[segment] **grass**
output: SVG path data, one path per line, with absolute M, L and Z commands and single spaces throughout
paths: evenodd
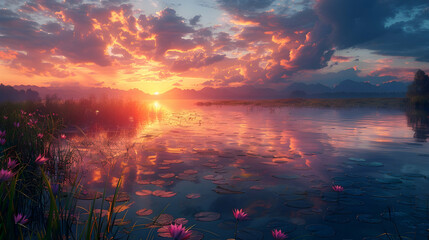
M 119 213 L 127 208 L 117 204 L 116 199 L 122 181 L 120 177 L 113 198 L 107 210 L 107 216 L 103 216 L 103 211 L 96 212 L 95 209 L 104 209 L 106 202 L 106 190 L 103 194 L 101 200 L 93 200 L 88 209 L 78 206 L 76 197 L 82 190 L 79 175 L 71 171 L 73 164 L 80 160 L 79 152 L 69 145 L 67 140 L 61 137 L 61 132 L 65 127 L 63 119 L 59 117 L 57 113 L 46 113 L 45 109 L 52 109 L 52 106 L 40 103 L 7 104 L 1 111 L 0 120 L 0 139 L 5 140 L 0 145 L 0 168 L 3 172 L 0 178 L 0 240 L 8 239 L 117 239 L 121 237 L 126 238 L 130 234 L 124 234 L 124 227 L 114 225 Z M 43 163 L 35 160 L 41 155 L 49 159 Z M 20 223 L 15 220 L 19 213 L 24 217 Z M 11 166 L 10 160 L 16 161 L 16 166 Z M 132 232 L 135 225 L 127 232 Z M 14 174 L 7 176 L 6 172 Z M 61 106 L 66 103 L 57 103 Z

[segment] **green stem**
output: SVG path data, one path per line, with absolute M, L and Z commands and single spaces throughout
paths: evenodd
M 234 239 L 236 240 L 237 238 L 237 228 L 238 224 L 238 220 L 237 218 L 235 226 L 235 230 Z

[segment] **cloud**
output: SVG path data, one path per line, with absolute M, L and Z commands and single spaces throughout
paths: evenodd
M 429 19 L 427 0 L 404 1 L 400 0 L 328 0 L 308 1 L 240 0 L 217 0 L 217 4 L 225 13 L 222 26 L 202 26 L 200 14 L 186 19 L 172 8 L 166 8 L 152 15 L 142 15 L 130 2 L 118 0 L 106 1 L 92 1 L 70 0 L 63 1 L 45 0 L 32 0 L 18 3 L 13 9 L 0 9 L 0 58 L 3 64 L 29 75 L 51 76 L 62 78 L 74 75 L 75 71 L 119 74 L 136 72 L 143 66 L 147 77 L 154 81 L 175 76 L 207 79 L 205 85 L 222 86 L 251 85 L 278 86 L 306 73 L 316 71 L 343 62 L 351 62 L 353 58 L 335 55 L 335 51 L 342 49 L 368 49 L 375 53 L 390 56 L 400 56 L 415 57 L 418 61 L 429 62 L 429 27 L 424 25 Z M 396 75 L 391 63 L 385 62 L 382 69 L 371 68 L 371 81 L 383 81 Z M 336 77 L 356 77 L 358 73 L 349 69 L 336 73 Z M 397 71 L 398 79 L 404 78 L 410 71 L 403 69 Z
M 333 44 L 339 49 L 343 49 L 351 47 L 358 47 L 373 50 L 377 53 L 384 55 L 416 57 L 417 61 L 422 61 L 429 62 L 429 47 L 426 40 L 429 39 L 429 26 L 423 27 L 424 22 L 429 20 L 429 15 L 426 10 L 429 6 L 429 2 L 422 0 L 409 1 L 393 0 L 387 2 L 382 0 L 319 0 L 315 7 L 315 11 L 318 15 L 321 22 L 330 26 L 331 30 L 329 37 Z M 411 13 L 418 12 L 415 15 L 411 14 L 407 17 L 402 17 L 400 13 Z
M 349 62 L 353 61 L 353 57 L 337 56 L 332 56 L 331 59 L 332 62 L 342 63 L 345 62 Z
M 245 11 L 253 11 L 267 8 L 268 7 L 275 1 L 273 0 L 217 0 L 217 1 L 221 6 L 223 8 L 230 11 L 236 11 L 240 12 Z
M 216 62 L 223 60 L 225 57 L 225 55 L 220 55 L 206 56 L 206 55 L 202 53 L 198 53 L 188 58 L 184 58 L 174 61 L 172 65 L 170 70 L 174 72 L 183 72 L 188 70 L 192 68 L 198 68 L 210 65 Z
M 189 20 L 191 26 L 192 25 L 198 25 L 196 24 L 200 21 L 201 15 L 197 15 L 195 16 Z

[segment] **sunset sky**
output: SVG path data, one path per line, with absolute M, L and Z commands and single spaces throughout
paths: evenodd
M 1 0 L 0 8 L 0 82 L 8 85 L 69 86 L 93 86 L 123 89 L 137 88 L 147 93 L 164 92 L 175 87 L 186 89 L 200 89 L 204 87 L 248 86 L 282 88 L 293 81 L 316 82 L 331 85 L 347 78 L 360 81 L 369 81 L 375 84 L 393 80 L 410 81 L 418 68 L 429 71 L 429 0 L 212 0 L 105 0 Z

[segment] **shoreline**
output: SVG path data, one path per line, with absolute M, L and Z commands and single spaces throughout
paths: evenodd
M 339 99 L 307 99 L 297 98 L 295 99 L 281 99 L 259 100 L 223 100 L 201 101 L 194 103 L 198 106 L 210 106 L 214 105 L 219 106 L 233 106 L 244 105 L 249 106 L 272 107 L 304 107 L 327 108 L 372 108 L 395 109 L 405 110 L 407 106 L 407 98 L 361 98 Z

